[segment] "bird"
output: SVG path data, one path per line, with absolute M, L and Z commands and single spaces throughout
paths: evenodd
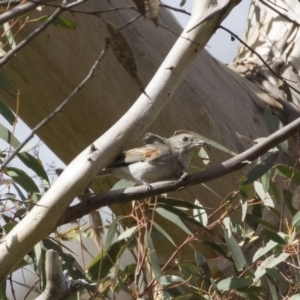
M 190 133 L 183 133 L 167 138 L 151 133 L 147 133 L 143 139 L 144 146 L 125 151 L 119 154 L 113 162 L 97 174 L 97 177 L 112 175 L 120 179 L 124 179 L 139 184 L 144 184 L 149 189 L 151 189 L 151 183 L 168 180 L 174 180 L 186 175 L 192 158 L 198 148 L 207 144 L 203 141 L 199 140 L 196 136 Z

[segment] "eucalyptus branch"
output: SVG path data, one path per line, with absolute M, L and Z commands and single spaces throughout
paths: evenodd
M 96 69 L 96 68 L 100 62 L 105 56 L 106 53 L 109 46 L 109 40 L 105 38 L 105 43 L 103 48 L 100 53 L 87 75 L 81 82 L 69 95 L 57 108 L 32 129 L 32 131 L 27 137 L 15 150 L 3 163 L 0 168 L 0 172 L 4 171 L 3 170 L 12 160 L 28 142 L 34 135 L 40 129 L 44 126 L 51 120 L 59 113 L 61 112 L 64 107 L 65 107 L 75 94 L 77 94 L 85 85 L 90 79 L 93 75 Z
M 125 203 L 133 200 L 145 198 L 181 189 L 190 186 L 214 180 L 244 167 L 254 160 L 264 154 L 269 150 L 300 131 L 300 118 L 299 118 L 274 133 L 268 137 L 262 142 L 254 146 L 240 154 L 218 165 L 213 166 L 201 172 L 192 174 L 182 179 L 175 181 L 167 181 L 151 184 L 152 189 L 150 190 L 143 186 L 132 187 L 120 190 L 109 191 L 109 192 L 93 196 L 86 201 L 73 206 L 68 209 L 62 218 L 58 223 L 57 226 L 65 224 L 80 218 L 94 210 L 98 209 L 105 206 L 117 203 Z

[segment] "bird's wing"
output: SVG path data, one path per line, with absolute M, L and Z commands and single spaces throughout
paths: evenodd
M 126 166 L 137 162 L 152 161 L 158 158 L 158 157 L 162 157 L 162 146 L 158 147 L 153 147 L 149 145 L 147 145 L 147 146 L 139 148 L 132 149 L 121 153 L 116 159 L 113 163 L 106 167 L 106 169 L 124 166 Z
M 151 133 L 147 133 L 143 139 L 144 140 L 142 140 L 145 145 L 154 144 L 168 144 L 168 139 L 165 138 L 155 134 Z

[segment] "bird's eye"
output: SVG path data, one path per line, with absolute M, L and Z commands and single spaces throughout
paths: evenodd
M 184 136 L 182 139 L 183 143 L 184 142 L 188 141 L 188 137 Z

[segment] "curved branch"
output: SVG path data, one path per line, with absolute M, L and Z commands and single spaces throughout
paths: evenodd
M 146 186 L 140 186 L 119 190 L 111 191 L 98 195 L 93 196 L 85 201 L 73 206 L 68 209 L 57 225 L 58 226 L 68 223 L 76 219 L 80 218 L 94 210 L 98 209 L 105 206 L 121 202 L 123 203 L 138 199 L 150 197 L 172 191 L 175 191 L 190 186 L 210 181 L 219 178 L 232 172 L 240 169 L 249 164 L 249 162 L 254 160 L 265 153 L 272 148 L 285 140 L 289 137 L 299 132 L 300 128 L 300 117 L 293 122 L 272 134 L 262 142 L 254 146 L 240 154 L 218 165 L 209 168 L 201 172 L 189 175 L 182 180 L 172 181 L 168 181 L 151 184 L 152 189 L 148 190 Z

